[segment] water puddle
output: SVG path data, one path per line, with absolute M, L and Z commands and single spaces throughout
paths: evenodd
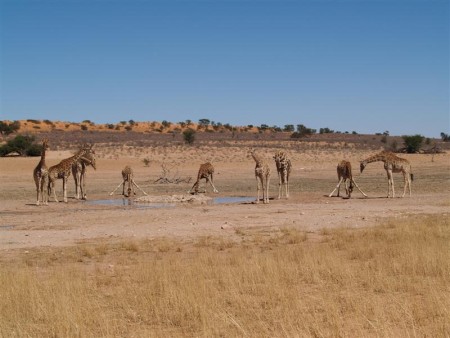
M 174 204 L 164 203 L 139 203 L 135 202 L 131 199 L 107 199 L 103 200 L 95 200 L 87 201 L 84 203 L 91 205 L 114 206 L 122 206 L 126 207 L 131 206 L 139 208 L 163 208 L 172 207 L 176 206 Z
M 14 226 L 10 225 L 0 225 L 0 230 L 8 230 L 13 229 Z
M 255 201 L 255 198 L 253 197 L 215 197 L 217 198 L 213 198 L 211 202 L 209 204 L 220 204 L 239 203 L 249 203 Z
M 95 200 L 91 200 L 84 202 L 90 205 L 113 206 L 129 207 L 144 208 L 164 208 L 175 207 L 178 203 L 174 202 L 170 203 L 160 203 L 156 202 L 148 203 L 136 202 L 131 199 L 122 198 L 124 199 L 113 199 Z M 254 201 L 256 199 L 253 197 L 217 197 L 207 201 L 207 205 L 227 204 L 234 203 L 249 203 Z

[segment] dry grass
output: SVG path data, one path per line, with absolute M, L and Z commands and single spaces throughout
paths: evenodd
M 327 230 L 312 235 L 288 228 L 277 231 L 237 229 L 240 241 L 232 242 L 220 238 L 202 237 L 191 243 L 165 239 L 140 241 L 126 240 L 116 243 L 106 242 L 82 243 L 77 246 L 63 249 L 49 249 L 14 255 L 9 260 L 4 257 L 0 269 L 0 335 L 5 337 L 24 336 L 40 337 L 51 336 L 113 337 L 118 336 L 136 337 L 185 336 L 222 337 L 248 336 L 255 337 L 368 337 L 402 337 L 411 336 L 448 337 L 450 333 L 450 249 L 450 229 L 447 215 L 417 217 L 394 221 L 372 228 Z

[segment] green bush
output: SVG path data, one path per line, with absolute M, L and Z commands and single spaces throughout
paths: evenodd
M 194 143 L 195 139 L 195 135 L 196 133 L 193 129 L 189 128 L 183 132 L 183 138 L 185 142 L 186 143 L 190 145 Z
M 18 135 L 13 139 L 8 141 L 7 144 L 0 147 L 0 156 L 5 156 L 13 152 L 17 152 L 21 156 L 40 156 L 42 151 L 42 146 L 34 144 L 35 139 L 34 136 L 22 135 Z
M 406 150 L 407 153 L 416 153 L 420 150 L 422 143 L 424 139 L 424 136 L 417 134 L 416 135 L 408 136 L 406 135 L 402 136 Z

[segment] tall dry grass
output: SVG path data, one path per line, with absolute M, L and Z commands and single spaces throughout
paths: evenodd
M 240 243 L 220 238 L 204 237 L 190 243 L 164 239 L 140 242 L 127 240 L 115 244 L 106 242 L 83 244 L 73 248 L 55 249 L 18 255 L 13 259 L 3 261 L 0 268 L 0 332 L 3 337 L 76 337 L 187 337 L 406 337 L 410 336 L 445 337 L 450 336 L 450 249 L 450 229 L 447 215 L 394 220 L 374 228 L 325 230 L 318 234 L 308 234 L 292 229 L 283 229 L 276 233 L 239 228 Z

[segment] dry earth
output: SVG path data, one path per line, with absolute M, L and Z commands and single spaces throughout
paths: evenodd
M 277 200 L 277 176 L 274 162 L 271 157 L 279 145 L 267 143 L 259 152 L 270 161 L 272 170 L 270 194 L 271 198 L 270 205 L 255 204 L 256 186 L 254 175 L 254 163 L 244 147 L 184 146 L 133 147 L 97 145 L 97 171 L 89 168 L 87 181 L 88 201 L 79 201 L 73 198 L 74 192 L 73 177 L 69 182 L 69 203 L 56 203 L 51 199 L 48 206 L 35 206 L 36 196 L 32 172 L 40 158 L 0 158 L 0 250 L 5 254 L 39 247 L 72 245 L 100 239 L 114 241 L 130 237 L 135 239 L 162 237 L 191 238 L 201 236 L 221 236 L 240 240 L 236 230 L 249 227 L 258 227 L 269 232 L 285 227 L 302 229 L 312 233 L 318 233 L 324 228 L 344 226 L 349 227 L 362 227 L 374 225 L 386 218 L 399 218 L 414 214 L 448 214 L 450 210 L 450 158 L 449 154 L 427 155 L 401 155 L 411 161 L 415 178 L 412 197 L 386 199 L 387 179 L 382 163 L 371 163 L 360 176 L 358 161 L 375 152 L 350 147 L 310 145 L 309 149 L 289 150 L 293 165 L 291 184 L 291 196 L 289 200 Z M 149 195 L 155 198 L 185 194 L 193 184 L 199 165 L 207 160 L 212 161 L 216 168 L 215 183 L 220 192 L 214 195 L 207 186 L 207 197 L 226 197 L 247 196 L 254 201 L 239 203 L 212 204 L 205 202 L 175 202 L 166 204 L 130 202 L 117 194 L 111 198 L 109 194 L 121 181 L 121 169 L 128 164 L 134 168 L 136 181 Z M 337 184 L 336 165 L 343 157 L 352 161 L 355 180 L 370 197 L 364 198 L 356 189 L 351 199 L 326 197 Z M 169 178 L 192 178 L 191 183 L 168 184 L 154 183 L 161 177 L 163 163 L 169 171 Z M 71 150 L 63 151 L 49 151 L 46 165 L 50 166 L 71 155 Z M 402 175 L 395 174 L 396 192 L 399 197 L 403 191 Z M 58 197 L 62 198 L 62 182 L 57 182 Z M 148 167 L 143 162 L 144 157 L 150 160 Z M 104 205 L 97 201 L 106 200 Z

